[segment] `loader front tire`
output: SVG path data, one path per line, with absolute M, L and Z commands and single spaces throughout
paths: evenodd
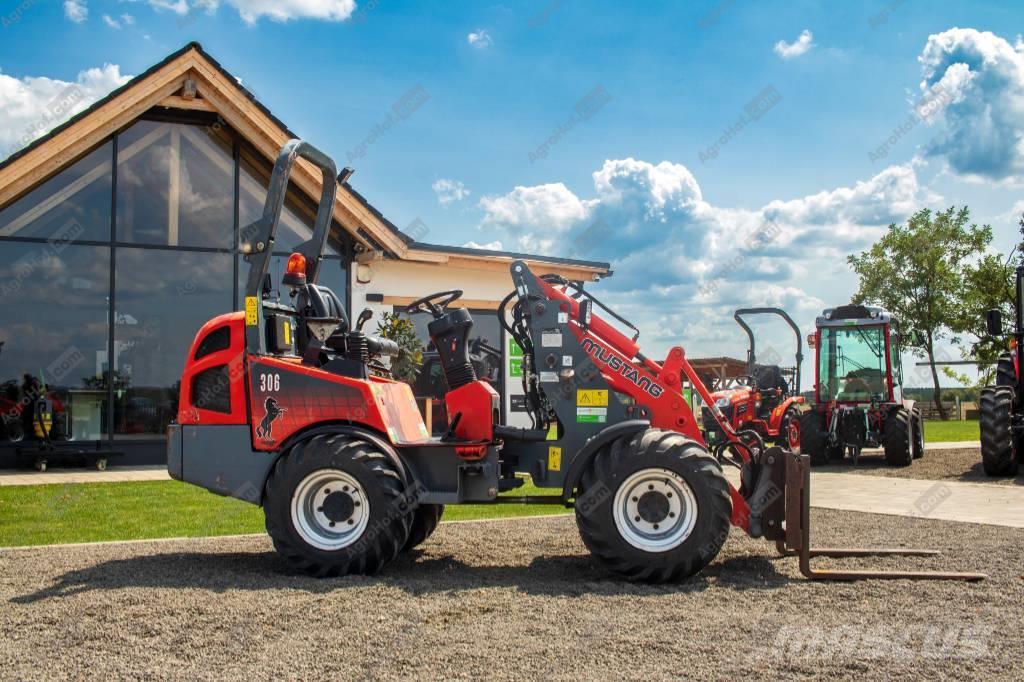
M 718 462 L 702 445 L 675 432 L 648 428 L 635 435 L 618 438 L 598 451 L 582 475 L 575 502 L 576 520 L 584 543 L 595 557 L 618 574 L 635 581 L 655 583 L 674 581 L 694 575 L 716 557 L 728 535 L 732 508 L 728 485 Z
M 414 500 L 407 499 L 407 481 L 388 456 L 368 442 L 342 434 L 324 434 L 296 443 L 277 462 L 267 482 L 264 503 L 266 528 L 278 553 L 296 569 L 316 577 L 331 577 L 350 574 L 373 574 L 395 557 L 408 540 L 413 518 Z
M 991 477 L 1013 476 L 1017 473 L 1019 461 L 1017 449 L 1019 444 L 1015 442 L 1011 427 L 1013 399 L 1013 389 L 1003 386 L 982 388 L 979 413 L 982 463 L 985 473 Z
M 885 420 L 882 437 L 886 463 L 892 466 L 904 467 L 910 465 L 913 459 L 912 428 L 911 412 L 903 407 L 898 407 L 890 411 Z

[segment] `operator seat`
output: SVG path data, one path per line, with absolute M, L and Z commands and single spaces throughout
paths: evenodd
M 477 380 L 476 372 L 469 355 L 468 337 L 474 324 L 469 310 L 463 307 L 453 310 L 448 310 L 428 323 L 428 333 L 437 350 L 449 389 L 453 390 Z

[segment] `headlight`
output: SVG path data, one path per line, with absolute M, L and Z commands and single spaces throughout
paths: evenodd
M 729 397 L 720 397 L 715 401 L 715 405 L 720 408 L 724 408 L 729 406 L 730 402 Z

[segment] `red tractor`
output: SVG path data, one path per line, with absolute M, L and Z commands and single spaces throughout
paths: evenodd
M 850 455 L 855 462 L 864 448 L 884 448 L 886 462 L 893 466 L 907 466 L 924 455 L 924 423 L 921 411 L 914 401 L 903 398 L 901 353 L 906 337 L 899 333 L 899 323 L 893 316 L 880 308 L 853 304 L 827 309 L 816 319 L 816 332 L 808 339 L 815 352 L 815 400 L 811 409 L 801 417 L 801 451 L 810 456 L 812 463 L 823 464 Z
M 618 323 L 636 329 L 575 282 L 534 274 L 522 260 L 511 264 L 512 291 L 500 305 L 505 332 L 523 349 L 523 382 L 531 428 L 501 424 L 500 395 L 478 376 L 470 358 L 471 314 L 455 304 L 463 292 L 454 290 L 427 296 L 409 305 L 409 312 L 429 315 L 428 332 L 438 353 L 448 390 L 444 398 L 449 421 L 444 435 L 428 435 L 409 385 L 391 379 L 377 358 L 396 355 L 398 346 L 352 326 L 338 297 L 316 282 L 336 197 L 334 162 L 308 144 L 293 139 L 284 148 L 274 167 L 262 219 L 243 231 L 250 260 L 244 311 L 217 316 L 201 328 L 190 350 L 182 379 L 178 420 L 168 430 L 168 470 L 174 478 L 263 506 L 267 530 L 279 554 L 299 570 L 318 576 L 372 573 L 434 532 L 446 504 L 559 503 L 573 508 L 581 537 L 594 556 L 628 579 L 658 582 L 693 576 L 716 557 L 734 524 L 752 536 L 774 540 L 782 551 L 800 555 L 802 572 L 813 578 L 912 577 L 979 579 L 979 574 L 919 574 L 813 570 L 809 557 L 824 553 L 851 556 L 851 550 L 810 550 L 807 457 L 740 438 L 714 407 L 742 481 L 738 490 L 728 482 L 718 459 L 708 449 L 681 390 L 686 379 L 711 406 L 710 395 L 677 346 L 662 365 L 643 354 L 636 340 L 596 313 L 597 307 Z M 287 304 L 270 297 L 265 279 L 291 169 L 300 156 L 321 169 L 323 189 L 313 235 L 290 256 L 283 283 L 291 291 Z M 553 495 L 524 498 L 500 494 L 522 487 L 526 475 Z
M 1022 305 L 1024 301 L 1024 266 L 1017 266 L 1016 271 L 1015 322 L 1010 341 L 1011 351 L 1002 355 L 997 362 L 996 385 L 983 388 L 980 401 L 980 431 L 983 468 L 988 476 L 1015 476 L 1024 455 L 1024 385 L 1021 379 L 1021 345 L 1024 341 L 1024 321 L 1022 317 Z M 991 336 L 1000 337 L 1004 335 L 1001 312 L 997 310 L 990 310 L 987 317 L 987 331 Z
M 800 418 L 805 400 L 800 394 L 800 369 L 803 356 L 800 329 L 783 309 L 769 307 L 737 309 L 733 317 L 747 335 L 749 343 L 747 353 L 747 374 L 721 381 L 711 396 L 735 431 L 753 430 L 764 440 L 796 450 L 800 447 Z M 796 341 L 795 363 L 793 367 L 780 367 L 777 363 L 758 364 L 754 332 L 743 317 L 764 314 L 779 315 L 795 333 Z M 724 436 L 709 408 L 703 408 L 703 421 L 709 442 L 718 443 Z

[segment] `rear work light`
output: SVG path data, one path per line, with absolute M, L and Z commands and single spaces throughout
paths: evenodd
M 286 270 L 283 279 L 283 283 L 288 286 L 303 286 L 306 282 L 306 259 L 301 253 L 292 253 L 287 261 Z

